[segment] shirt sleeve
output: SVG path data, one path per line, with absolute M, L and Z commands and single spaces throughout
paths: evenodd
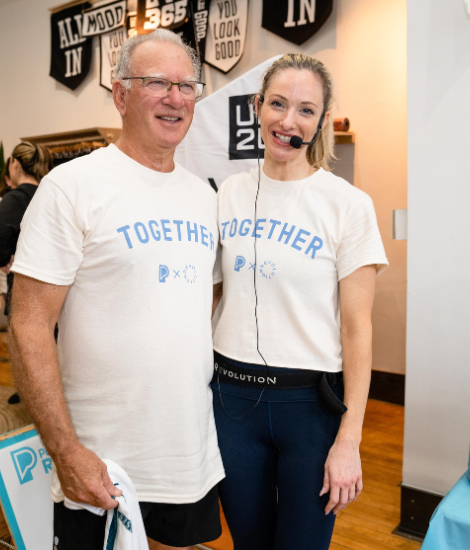
M 385 252 L 378 226 L 373 203 L 370 197 L 366 197 L 353 211 L 349 217 L 337 252 L 337 267 L 338 281 L 348 276 L 361 267 L 368 265 L 376 265 L 377 271 L 377 275 L 383 272 L 389 264 Z
M 68 285 L 72 284 L 83 258 L 83 232 L 78 223 L 76 211 L 69 199 L 59 185 L 46 177 L 42 181 L 22 221 L 20 235 L 12 271 L 21 274 L 49 283 L 59 285 Z

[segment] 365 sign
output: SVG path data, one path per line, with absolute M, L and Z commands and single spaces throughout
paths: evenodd
M 173 30 L 184 24 L 188 19 L 188 0 L 138 0 L 137 7 L 137 20 L 136 29 L 138 34 L 145 34 L 149 33 L 157 28 L 165 28 Z
M 74 91 L 81 84 L 88 74 L 91 65 L 92 47 L 92 39 L 82 36 L 84 10 L 90 7 L 90 3 L 84 3 L 55 13 L 51 17 L 51 61 L 50 76 Z
M 333 0 L 264 0 L 263 4 L 262 27 L 287 40 L 298 45 L 302 44 L 314 35 L 323 25 L 332 13 L 333 7 Z

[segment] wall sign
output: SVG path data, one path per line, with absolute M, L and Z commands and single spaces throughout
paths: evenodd
M 195 37 L 195 45 L 200 61 L 203 62 L 205 58 L 205 52 L 207 33 L 208 25 L 209 11 L 211 0 L 194 0 L 190 6 L 191 8 L 191 14 L 193 21 L 193 25 Z
M 137 14 L 136 29 L 138 34 L 147 34 L 158 28 L 165 28 L 170 30 L 174 30 L 181 26 L 189 21 L 188 8 L 188 0 L 137 0 Z
M 120 0 L 95 8 L 89 9 L 83 13 L 83 23 L 82 36 L 87 37 L 106 33 L 121 27 L 126 24 L 127 0 Z
M 224 73 L 228 73 L 238 62 L 241 58 L 243 54 L 245 43 L 247 25 L 248 5 L 248 0 L 227 0 L 223 1 L 213 1 L 210 6 L 208 28 L 206 43 L 205 57 L 204 61 Z
M 121 46 L 128 37 L 128 30 L 125 26 L 119 29 L 105 34 L 100 35 L 100 85 L 112 92 L 112 85 L 114 81 Z
M 135 29 L 138 34 L 147 34 L 158 28 L 165 28 L 173 31 L 184 39 L 184 41 L 196 50 L 201 61 L 204 60 L 210 0 L 138 0 L 136 22 Z
M 92 47 L 92 38 L 82 37 L 83 11 L 91 6 L 87 2 L 61 11 L 51 15 L 51 61 L 50 76 L 74 91 L 81 84 L 88 74 L 91 65 Z
M 263 0 L 262 27 L 287 40 L 297 45 L 301 45 L 315 34 L 326 21 L 332 12 L 333 6 L 333 0 Z

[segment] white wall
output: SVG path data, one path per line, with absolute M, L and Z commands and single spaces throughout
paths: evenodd
M 433 0 L 413 0 L 408 3 L 408 295 L 404 472 L 402 481 L 405 485 L 440 494 L 446 493 L 466 469 L 470 439 L 470 254 L 469 250 L 470 224 L 469 207 L 470 201 L 469 156 L 470 138 L 470 19 L 463 1 Z
M 60 0 L 16 0 L 12 2 L 0 2 L 0 138 L 4 143 L 6 155 L 10 153 L 21 137 L 75 130 L 97 126 L 110 127 L 121 127 L 120 117 L 114 106 L 111 94 L 99 85 L 99 39 L 94 39 L 94 52 L 90 73 L 77 90 L 72 91 L 48 76 L 50 67 L 50 13 L 48 9 L 64 2 Z
M 337 116 L 349 116 L 357 138 L 355 146 L 348 146 L 354 153 L 354 184 L 368 193 L 374 200 L 380 228 L 391 267 L 378 279 L 374 315 L 374 368 L 390 372 L 405 373 L 406 251 L 406 242 L 391 240 L 391 210 L 406 207 L 406 0 L 335 0 L 333 14 L 319 32 L 302 46 L 298 47 L 261 28 L 262 0 L 251 0 L 245 53 L 238 65 L 227 76 L 213 69 L 206 69 L 204 77 L 213 91 L 263 61 L 277 54 L 301 51 L 315 56 L 327 64 L 336 80 L 338 92 Z M 97 39 L 92 71 L 84 83 L 75 91 L 71 91 L 49 77 L 50 49 L 50 25 L 48 8 L 59 4 L 62 0 L 0 0 L 0 138 L 5 144 L 7 155 L 21 137 L 99 126 L 119 127 L 120 119 L 112 102 L 111 94 L 99 86 L 99 62 Z

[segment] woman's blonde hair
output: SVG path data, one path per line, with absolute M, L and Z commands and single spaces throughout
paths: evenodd
M 262 86 L 259 95 L 264 97 L 274 78 L 282 71 L 293 68 L 299 70 L 309 70 L 318 77 L 322 85 L 323 93 L 323 113 L 320 117 L 324 117 L 326 112 L 331 110 L 334 100 L 333 87 L 333 83 L 331 75 L 324 65 L 319 61 L 307 55 L 301 54 L 287 54 L 274 62 L 266 71 L 263 76 Z M 334 154 L 334 143 L 335 141 L 332 117 L 330 115 L 328 122 L 323 124 L 316 142 L 312 145 L 308 146 L 306 155 L 308 163 L 316 168 L 323 168 L 330 171 L 331 162 L 336 158 Z
M 53 167 L 53 160 L 51 154 L 47 148 L 41 145 L 28 142 L 23 142 L 16 146 L 12 153 L 11 158 L 18 160 L 24 173 L 35 178 L 38 184 L 44 176 L 48 174 Z

